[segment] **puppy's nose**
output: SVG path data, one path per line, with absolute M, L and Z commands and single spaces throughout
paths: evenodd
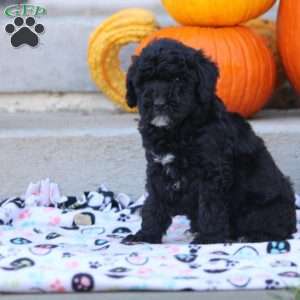
M 156 107 L 160 107 L 164 106 L 166 102 L 165 98 L 161 97 L 159 97 L 155 99 L 154 102 L 154 106 Z

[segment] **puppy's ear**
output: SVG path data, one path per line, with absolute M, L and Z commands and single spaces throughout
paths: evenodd
M 126 87 L 127 91 L 126 92 L 126 97 L 127 103 L 130 108 L 133 108 L 137 106 L 137 98 L 135 90 L 135 83 L 134 83 L 136 75 L 137 69 L 137 58 L 136 56 L 132 56 L 132 63 L 128 70 L 126 80 Z
M 201 52 L 198 52 L 200 53 L 195 55 L 195 64 L 199 85 L 197 89 L 198 96 L 202 102 L 206 103 L 213 99 L 215 97 L 217 80 L 219 76 L 219 71 L 215 63 L 213 62 L 208 58 Z

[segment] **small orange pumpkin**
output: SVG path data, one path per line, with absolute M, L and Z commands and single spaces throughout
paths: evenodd
M 283 64 L 288 77 L 292 84 L 300 95 L 300 62 L 299 58 L 300 50 L 300 0 L 284 0 L 280 2 L 277 28 L 278 32 L 278 45 Z
M 184 25 L 211 26 L 229 26 L 236 25 L 257 17 L 267 11 L 277 0 L 162 0 L 163 5 L 169 13 L 175 20 Z
M 245 117 L 249 117 L 256 113 L 266 104 L 274 89 L 276 77 L 276 69 L 273 57 L 262 38 L 257 35 L 249 29 L 243 26 L 237 26 L 235 27 L 213 28 L 189 27 L 170 27 L 159 30 L 144 39 L 136 50 L 136 54 L 139 54 L 144 47 L 150 42 L 155 39 L 162 38 L 171 38 L 180 41 L 189 46 L 197 49 L 201 49 L 216 62 L 220 70 L 220 76 L 217 87 L 217 92 L 219 96 L 224 102 L 229 111 L 238 112 Z

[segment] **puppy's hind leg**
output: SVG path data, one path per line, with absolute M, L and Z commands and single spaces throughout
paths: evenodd
M 288 239 L 292 238 L 292 234 L 296 231 L 296 227 L 295 223 L 296 217 L 296 213 L 295 208 L 291 205 L 279 201 L 275 202 L 267 206 L 262 206 L 252 210 L 246 215 L 241 216 L 238 220 L 237 224 L 238 232 L 236 233 L 239 237 L 243 237 L 248 242 L 255 242 L 276 241 Z

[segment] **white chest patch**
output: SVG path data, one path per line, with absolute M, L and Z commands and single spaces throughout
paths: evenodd
M 174 161 L 175 157 L 173 154 L 169 153 L 165 155 L 155 155 L 154 158 L 154 162 L 159 163 L 163 165 L 166 165 Z
M 154 118 L 151 122 L 151 124 L 157 127 L 164 127 L 168 125 L 169 123 L 169 118 L 166 116 L 158 116 Z

